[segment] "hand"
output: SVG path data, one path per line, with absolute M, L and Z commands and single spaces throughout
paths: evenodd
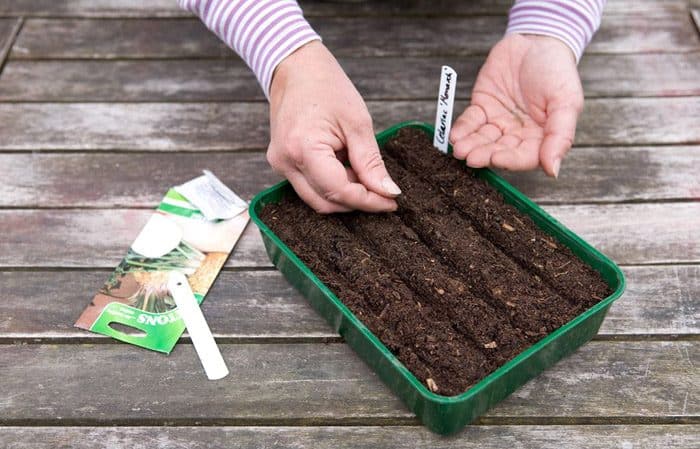
M 470 167 L 490 166 L 511 170 L 529 170 L 541 166 L 549 176 L 558 177 L 561 161 L 573 143 L 577 120 L 583 108 L 583 93 L 573 52 L 561 41 L 553 37 L 543 36 L 510 34 L 503 38 L 491 51 L 477 78 L 473 91 L 470 105 L 454 124 L 450 137 L 456 159 L 465 159 Z
M 270 118 L 271 140 L 267 153 L 267 158 L 271 166 L 290 181 L 298 195 L 318 213 L 342 212 L 358 209 L 371 212 L 392 211 L 397 207 L 394 197 L 400 193 L 398 186 L 391 180 L 382 160 L 374 135 L 370 115 L 362 98 L 330 52 L 317 40 L 302 47 L 286 58 L 278 65 L 272 81 L 270 93 Z M 342 165 L 347 159 L 351 167 Z

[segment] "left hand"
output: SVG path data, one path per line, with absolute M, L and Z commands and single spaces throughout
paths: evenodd
M 493 47 L 480 71 L 472 92 L 471 104 L 455 122 L 450 137 L 456 158 L 465 160 L 470 167 L 490 166 L 511 170 L 529 170 L 541 166 L 549 176 L 557 177 L 561 162 L 573 142 L 577 120 L 583 108 L 583 92 L 573 51 L 559 39 L 546 36 L 509 34 Z

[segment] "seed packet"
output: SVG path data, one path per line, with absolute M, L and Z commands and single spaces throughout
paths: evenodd
M 75 326 L 114 338 L 121 341 L 164 353 L 171 351 L 186 327 L 167 288 L 169 273 L 179 271 L 186 275 L 197 301 L 201 303 L 249 221 L 247 204 L 210 173 L 169 190 L 130 247 L 125 256 L 78 319 Z M 208 219 L 199 208 L 211 210 L 226 210 L 226 219 Z M 178 192 L 190 192 L 191 200 Z M 182 187 L 196 185 L 197 189 Z

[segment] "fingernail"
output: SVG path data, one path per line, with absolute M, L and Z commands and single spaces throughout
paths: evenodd
M 401 194 L 401 191 L 397 184 L 389 177 L 387 175 L 382 181 L 382 186 L 385 190 L 387 192 L 392 195 L 397 195 Z
M 559 173 L 561 164 L 561 159 L 558 158 L 554 160 L 553 167 L 553 171 L 555 179 L 558 178 Z

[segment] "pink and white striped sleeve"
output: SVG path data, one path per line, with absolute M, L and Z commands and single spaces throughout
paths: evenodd
M 314 31 L 305 19 L 297 1 L 291 0 L 178 0 L 181 6 L 199 16 L 208 28 L 212 31 L 240 56 L 253 71 L 268 98 L 273 73 L 278 64 L 286 57 L 304 44 L 314 40 L 320 40 L 320 36 Z
M 606 0 L 517 0 L 510 11 L 508 26 L 506 34 L 512 33 L 545 35 L 558 38 L 568 45 L 574 53 L 578 63 L 584 50 L 599 27 Z

